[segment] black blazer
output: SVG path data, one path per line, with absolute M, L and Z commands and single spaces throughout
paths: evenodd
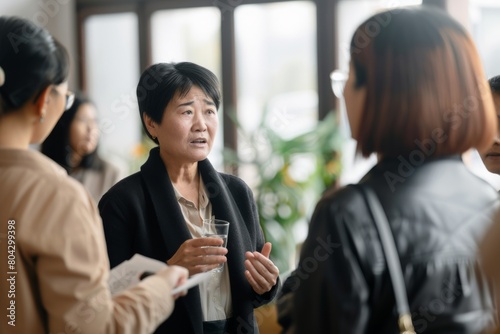
M 110 264 L 113 267 L 130 258 L 137 253 L 165 262 L 172 257 L 184 241 L 191 238 L 175 195 L 173 187 L 157 148 L 150 150 L 150 156 L 140 171 L 124 179 L 112 187 L 102 198 L 99 203 L 99 209 L 103 222 Z M 252 192 L 242 180 L 234 176 L 218 173 L 206 159 L 198 164 L 215 217 L 231 222 L 227 245 L 228 251 L 227 258 L 232 296 L 233 316 L 229 324 L 228 333 L 258 333 L 253 312 L 255 308 L 272 300 L 276 294 L 279 283 L 269 292 L 261 296 L 254 292 L 244 275 L 245 269 L 244 264 L 246 251 L 260 251 L 265 241 L 260 227 L 258 214 Z M 202 312 L 198 286 L 188 291 L 187 295 L 178 299 L 172 315 L 157 329 L 156 333 L 191 333 L 202 334 Z

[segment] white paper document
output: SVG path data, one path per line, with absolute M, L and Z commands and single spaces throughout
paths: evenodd
M 145 272 L 155 272 L 167 266 L 162 262 L 136 253 L 132 258 L 121 263 L 110 271 L 109 284 L 111 294 L 114 295 L 126 289 L 139 283 L 141 275 Z M 175 294 L 193 287 L 197 285 L 201 282 L 209 278 L 211 274 L 210 272 L 206 272 L 191 276 L 185 283 L 172 290 L 172 294 Z
M 123 262 L 111 270 L 109 280 L 109 284 L 112 296 L 129 287 L 133 286 L 139 283 L 140 279 L 140 275 L 147 271 L 150 272 L 155 272 L 165 267 L 167 265 L 162 262 L 136 253 L 132 258 Z
M 179 286 L 172 290 L 172 295 L 176 294 L 182 291 L 187 290 L 199 284 L 203 281 L 208 279 L 212 273 L 210 272 L 206 272 L 202 273 L 196 274 L 192 276 L 183 284 Z

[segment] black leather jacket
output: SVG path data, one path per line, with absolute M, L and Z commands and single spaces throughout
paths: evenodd
M 304 243 L 299 266 L 284 288 L 295 292 L 293 314 L 296 333 L 398 333 L 394 294 L 376 228 L 359 187 L 371 187 L 378 196 L 390 223 L 402 265 L 414 325 L 417 333 L 479 333 L 496 322 L 494 306 L 487 283 L 479 270 L 475 258 L 478 243 L 492 222 L 492 214 L 499 206 L 498 194 L 491 186 L 468 171 L 459 157 L 428 161 L 415 168 L 409 160 L 401 158 L 380 163 L 371 170 L 357 186 L 348 186 L 325 196 L 318 204 L 312 219 L 307 239 Z

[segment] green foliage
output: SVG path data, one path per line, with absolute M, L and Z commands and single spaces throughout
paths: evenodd
M 289 269 L 291 256 L 295 254 L 296 242 L 293 231 L 295 225 L 301 221 L 308 221 L 315 205 L 325 188 L 335 183 L 339 177 L 341 169 L 339 153 L 342 139 L 333 111 L 321 121 L 310 131 L 290 139 L 284 139 L 262 121 L 257 131 L 250 133 L 244 133 L 240 125 L 240 154 L 228 149 L 224 153 L 225 161 L 230 164 L 241 166 L 252 166 L 258 176 L 258 184 L 254 189 L 260 218 L 260 222 L 267 241 L 271 242 L 273 246 L 271 257 L 282 273 Z

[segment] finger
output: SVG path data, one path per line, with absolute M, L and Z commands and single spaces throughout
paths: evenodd
M 186 269 L 182 267 L 178 267 L 179 269 L 179 278 L 176 286 L 179 286 L 185 283 L 188 279 L 189 274 L 188 273 L 187 269 Z
M 267 258 L 269 258 L 271 252 L 272 246 L 273 245 L 269 242 L 266 242 L 263 247 L 261 251 L 262 255 L 263 255 Z
M 187 294 L 187 290 L 184 290 L 174 295 L 173 296 L 174 300 L 178 299 L 179 297 L 184 296 Z M 187 275 L 185 276 L 183 276 L 178 282 L 176 286 L 176 287 L 181 285 L 185 283 L 187 280 Z M 184 267 L 183 269 L 185 269 Z
M 202 248 L 198 248 L 194 253 L 196 253 L 197 256 L 219 256 L 226 255 L 228 252 L 227 248 L 221 247 L 206 247 Z
M 277 283 L 277 279 L 279 275 L 279 271 L 278 267 L 274 265 L 274 264 L 271 260 L 256 252 L 255 251 L 255 256 L 253 260 L 249 260 L 260 275 L 264 277 L 269 284 L 271 284 L 271 287 Z
M 204 256 L 222 256 L 227 254 L 228 252 L 227 248 L 223 247 L 213 247 L 208 246 L 204 247 L 199 247 L 186 249 L 183 253 L 179 254 L 179 258 L 178 262 L 182 261 L 183 262 L 188 262 L 193 259 Z
M 223 255 L 222 256 L 214 255 L 212 255 L 207 256 L 202 256 L 190 258 L 189 265 L 190 268 L 198 266 L 211 265 L 218 265 L 227 262 L 227 258 Z
M 185 268 L 178 266 L 168 266 L 158 271 L 157 274 L 165 278 L 172 288 L 177 286 L 181 284 L 186 280 L 187 280 L 188 274 L 188 270 Z
M 178 263 L 178 265 L 181 265 L 189 270 L 190 275 L 194 275 L 193 267 L 204 265 L 218 265 L 227 262 L 226 256 L 222 255 L 202 255 L 198 256 L 193 256 L 184 258 L 183 261 Z
M 202 256 L 204 257 L 200 257 L 200 262 L 199 260 L 198 264 L 205 265 L 210 265 L 214 264 L 217 265 L 228 262 L 226 256 Z
M 200 247 L 209 246 L 216 247 L 221 246 L 224 244 L 224 240 L 220 238 L 205 237 L 201 237 L 199 238 L 189 239 L 191 240 L 190 245 L 194 247 Z
M 264 288 L 262 288 L 254 278 L 249 270 L 246 270 L 245 272 L 245 276 L 247 279 L 247 280 L 255 292 L 259 294 L 262 294 L 266 292 Z
M 246 259 L 253 259 L 255 257 L 253 253 L 251 252 L 247 252 L 249 251 L 245 252 L 245 255 Z
M 270 259 L 264 256 L 264 255 L 257 252 L 254 252 L 254 257 L 253 259 L 249 259 L 253 262 L 258 262 L 265 266 L 268 271 L 274 274 L 279 275 L 279 270 Z
M 262 290 L 261 289 L 253 279 L 249 271 L 245 271 L 245 273 L 244 273 L 246 278 L 253 290 L 258 294 L 262 294 Z
M 208 272 L 219 267 L 219 264 L 214 264 L 212 265 L 201 265 L 193 267 L 191 271 L 190 272 L 191 275 L 199 274 L 200 273 Z
M 176 300 L 180 297 L 183 296 L 187 295 L 187 290 L 184 290 L 180 292 L 174 295 L 173 294 L 173 299 Z
M 245 260 L 245 266 L 247 269 L 256 285 L 260 289 L 265 292 L 270 290 L 274 284 L 272 284 L 273 276 L 271 275 L 267 272 L 263 275 L 257 269 L 253 262 L 247 260 L 246 262 Z

